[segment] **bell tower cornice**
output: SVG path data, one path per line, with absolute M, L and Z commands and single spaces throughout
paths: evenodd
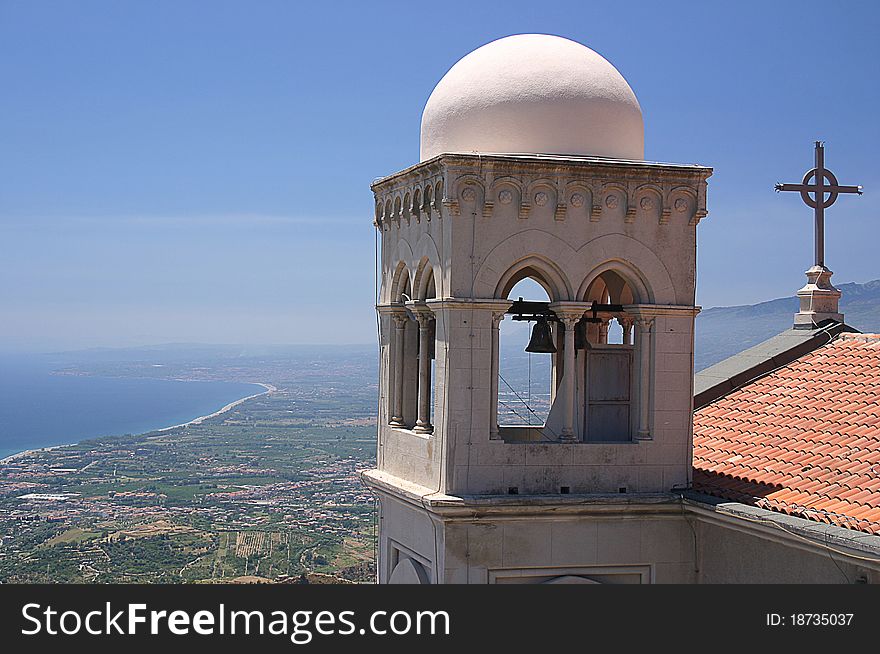
M 524 221 L 547 204 L 555 220 L 561 222 L 578 216 L 589 198 L 585 213 L 594 222 L 610 218 L 620 206 L 623 222 L 651 219 L 664 226 L 681 214 L 686 214 L 689 226 L 696 226 L 707 214 L 705 184 L 713 169 L 704 166 L 610 159 L 597 157 L 566 157 L 543 155 L 464 154 L 443 154 L 376 181 L 371 185 L 376 201 L 374 225 L 386 228 L 437 217 L 461 215 L 461 207 L 479 204 L 477 211 L 483 217 L 490 218 L 506 205 L 517 199 L 517 217 Z

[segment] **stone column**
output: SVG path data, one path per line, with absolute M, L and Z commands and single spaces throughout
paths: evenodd
M 632 335 L 632 331 L 634 320 L 632 317 L 624 316 L 618 316 L 618 321 L 621 325 L 623 334 L 622 335 L 622 344 L 627 345 L 633 345 Z
M 560 321 L 564 326 L 564 381 L 565 415 L 560 441 L 575 441 L 574 424 L 575 372 L 575 349 L 574 328 L 579 318 L 570 316 L 560 316 Z
M 392 317 L 394 324 L 394 356 L 391 363 L 389 374 L 389 381 L 393 398 L 392 414 L 390 424 L 394 426 L 405 426 L 403 412 L 404 358 L 405 328 L 408 319 L 404 311 L 394 313 Z
M 433 316 L 430 310 L 422 309 L 415 313 L 419 326 L 419 354 L 418 361 L 419 365 L 418 386 L 418 418 L 413 431 L 421 433 L 433 433 L 433 426 L 430 421 L 431 381 L 431 364 L 430 349 L 431 323 Z
M 490 429 L 489 438 L 495 440 L 500 439 L 498 423 L 498 386 L 500 370 L 500 324 L 505 315 L 505 311 L 492 311 L 491 336 L 491 359 L 490 382 Z
M 582 317 L 590 305 L 585 303 L 569 302 L 555 302 L 550 304 L 550 309 L 554 312 L 564 330 L 563 365 L 563 386 L 557 393 L 561 392 L 564 403 L 563 422 L 562 432 L 559 438 L 560 442 L 573 442 L 577 440 L 577 435 L 574 423 L 575 419 L 576 383 L 577 371 L 575 355 L 575 326 Z
M 638 398 L 639 412 L 639 427 L 637 436 L 638 440 L 646 440 L 651 438 L 650 429 L 650 405 L 651 383 L 650 373 L 651 357 L 651 331 L 654 321 L 653 317 L 639 316 L 636 320 L 638 331 L 639 384 L 639 394 Z
M 557 322 L 551 322 L 550 325 L 552 342 L 558 351 L 551 355 L 551 379 L 550 400 L 551 406 L 555 401 L 556 395 L 560 390 L 561 374 L 563 366 L 562 362 L 559 357 L 562 356 L 561 352 L 562 348 L 559 342 L 559 328 Z

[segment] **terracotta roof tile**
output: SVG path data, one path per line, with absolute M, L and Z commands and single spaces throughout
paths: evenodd
M 843 334 L 827 344 L 694 412 L 694 488 L 703 493 L 880 535 L 880 334 Z

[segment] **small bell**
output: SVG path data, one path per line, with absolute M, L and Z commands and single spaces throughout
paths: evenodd
M 587 320 L 579 320 L 575 326 L 575 350 L 590 349 L 591 345 L 588 340 L 587 333 Z
M 531 337 L 525 351 L 533 353 L 554 353 L 558 350 L 554 347 L 550 325 L 544 317 L 538 319 L 533 329 Z

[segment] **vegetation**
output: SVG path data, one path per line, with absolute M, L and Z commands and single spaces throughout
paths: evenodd
M 361 485 L 357 471 L 372 466 L 375 449 L 375 377 L 373 358 L 349 356 L 334 366 L 302 360 L 282 364 L 276 359 L 260 360 L 244 368 L 239 358 L 235 371 L 210 369 L 227 378 L 267 379 L 279 389 L 241 404 L 230 411 L 200 424 L 163 432 L 94 439 L 69 447 L 35 452 L 0 465 L 0 582 L 213 582 L 239 579 L 286 581 L 341 578 L 372 582 L 375 527 L 372 495 Z M 137 375 L 139 365 L 125 361 L 116 372 Z M 182 363 L 167 373 L 183 376 Z M 64 499 L 50 499 L 46 495 L 67 493 Z M 103 374 L 112 365 L 102 361 Z

